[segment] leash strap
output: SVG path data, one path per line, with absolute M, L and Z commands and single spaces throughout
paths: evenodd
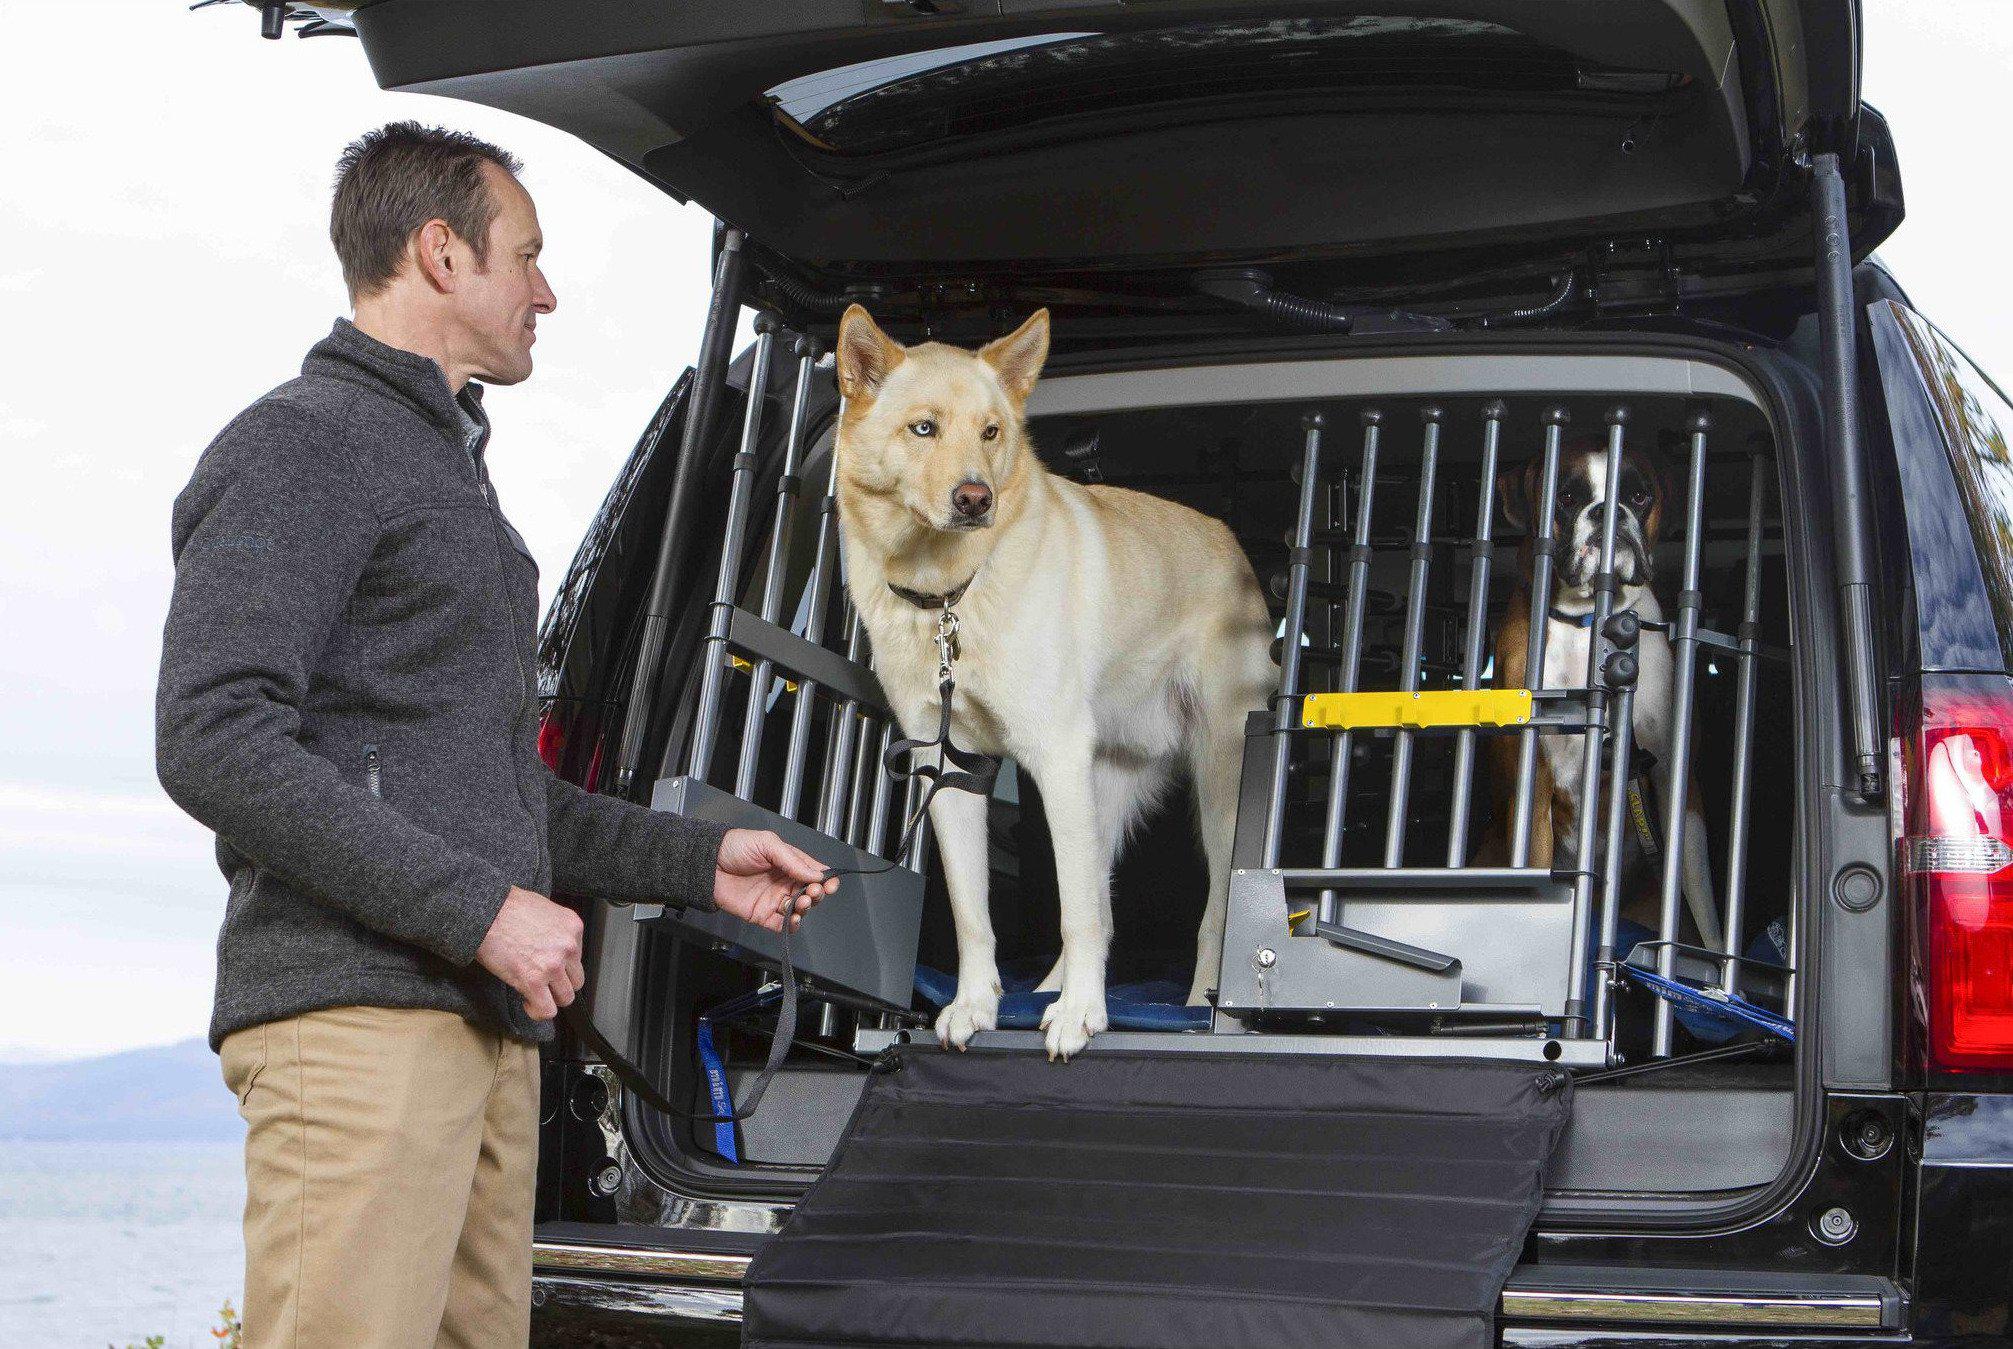
M 798 1019 L 798 988 L 792 960 L 792 934 L 787 923 L 782 935 L 781 968 L 781 1006 L 767 1059 L 740 1108 L 698 1113 L 675 1105 L 658 1089 L 643 1070 L 614 1047 L 594 1024 L 581 1001 L 560 1009 L 560 1017 L 570 1031 L 607 1066 L 624 1087 L 654 1109 L 670 1117 L 704 1124 L 729 1125 L 752 1117 L 795 1038 Z M 790 906 L 794 917 L 795 895 Z

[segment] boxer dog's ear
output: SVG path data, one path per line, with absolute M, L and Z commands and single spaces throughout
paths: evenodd
M 1534 458 L 1520 465 L 1511 465 L 1498 471 L 1496 483 L 1496 493 L 1505 519 L 1512 528 L 1529 533 L 1535 513 L 1536 496 L 1539 486 L 1543 460 Z

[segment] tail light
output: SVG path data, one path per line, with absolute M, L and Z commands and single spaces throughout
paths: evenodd
M 566 748 L 566 730 L 565 719 L 557 704 L 548 704 L 540 718 L 537 741 L 538 752 L 545 765 L 556 774 L 561 774 Z
M 1906 817 L 1901 862 L 1915 901 L 1918 988 L 1926 1032 L 1924 1045 L 1931 1068 L 1964 1072 L 2013 1071 L 2013 680 L 1995 676 L 1924 676 L 1920 693 L 1920 715 L 1908 752 Z
M 544 763 L 556 775 L 589 791 L 597 790 L 601 766 L 604 737 L 596 733 L 598 718 L 554 701 L 547 704 L 540 718 L 536 748 Z M 579 736 L 593 736 L 592 749 L 583 771 L 575 758 L 569 771 L 569 748 Z

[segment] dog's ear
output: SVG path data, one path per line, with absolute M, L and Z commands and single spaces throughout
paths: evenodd
M 905 349 L 881 330 L 862 306 L 852 303 L 845 312 L 840 322 L 835 360 L 839 389 L 848 402 L 857 405 L 872 401 L 878 394 L 888 376 L 905 358 Z
M 1533 459 L 1519 465 L 1510 465 L 1497 471 L 1496 491 L 1505 519 L 1513 529 L 1528 531 L 1534 512 L 1534 499 L 1539 483 L 1540 460 Z
M 993 367 L 1016 402 L 1024 402 L 1034 387 L 1048 354 L 1050 330 L 1049 311 L 1044 308 L 1035 312 L 1015 331 L 982 347 L 976 355 Z

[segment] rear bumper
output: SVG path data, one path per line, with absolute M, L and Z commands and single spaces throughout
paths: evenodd
M 1724 1288 L 1699 1287 L 1699 1275 L 1658 1277 L 1656 1271 L 1626 1271 L 1628 1286 L 1602 1282 L 1593 1271 L 1553 1270 L 1513 1277 L 1502 1299 L 1499 1322 L 1505 1344 L 1564 1346 L 1598 1337 L 1602 1345 L 1682 1343 L 1693 1331 L 1716 1346 L 1780 1345 L 1785 1332 L 1817 1342 L 1903 1343 L 1901 1297 L 1885 1280 L 1841 1278 L 1822 1287 L 1756 1276 L 1713 1280 Z M 750 1260 L 745 1255 L 544 1241 L 535 1243 L 534 1316 L 538 1342 L 563 1343 L 566 1331 L 578 1330 L 654 1343 L 731 1343 L 742 1318 L 741 1279 Z

